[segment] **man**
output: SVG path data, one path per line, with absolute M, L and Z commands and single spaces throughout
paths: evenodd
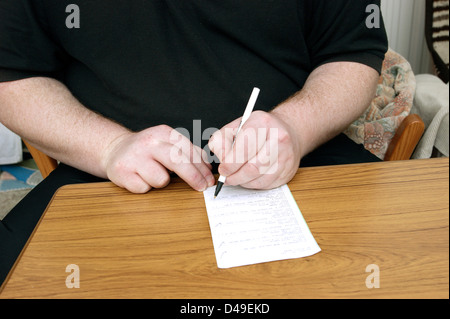
M 266 1 L 202 0 L 104 1 L 0 0 L 0 122 L 49 155 L 64 163 L 3 220 L 0 241 L 15 246 L 3 248 L 5 257 L 0 268 L 8 269 L 23 245 L 56 188 L 63 184 L 108 179 L 132 192 L 141 193 L 167 185 L 173 171 L 195 190 L 201 191 L 215 184 L 212 167 L 205 157 L 206 143 L 221 162 L 219 173 L 226 176 L 228 184 L 252 188 L 272 188 L 288 182 L 294 175 L 300 164 L 315 165 L 376 160 L 365 151 L 340 135 L 333 139 L 364 111 L 372 100 L 387 45 L 384 27 L 367 27 L 368 6 L 380 1 L 330 1 L 306 0 Z M 238 135 L 235 148 L 230 148 L 235 132 L 253 86 L 261 89 L 255 111 L 242 129 L 255 131 L 257 143 L 246 143 Z M 202 128 L 222 128 L 210 138 L 202 138 L 199 146 L 174 129 L 186 132 L 193 138 L 193 122 L 200 119 Z M 264 158 L 273 145 L 278 150 L 267 155 L 272 166 L 267 167 Z

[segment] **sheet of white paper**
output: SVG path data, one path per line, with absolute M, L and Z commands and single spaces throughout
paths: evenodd
M 272 261 L 304 257 L 312 255 L 321 250 L 311 233 L 287 185 L 270 190 L 252 190 L 231 186 L 224 186 L 218 197 L 214 199 L 215 186 L 204 191 L 204 195 L 217 263 L 219 268 L 227 268 Z

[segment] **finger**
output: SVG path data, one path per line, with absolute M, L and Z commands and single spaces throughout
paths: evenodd
M 144 180 L 139 174 L 135 173 L 131 173 L 124 178 L 115 180 L 114 178 L 111 178 L 111 181 L 115 183 L 118 186 L 126 189 L 132 193 L 141 194 L 148 192 L 151 188 L 151 186 L 146 182 Z
M 278 153 L 276 147 L 269 152 L 271 153 L 266 153 L 267 159 L 260 159 L 266 164 L 259 169 L 263 174 L 255 179 L 241 185 L 242 187 L 256 189 L 271 189 L 282 185 L 290 181 L 294 177 L 299 165 L 295 158 L 294 153 L 288 149 L 280 152 L 278 158 L 273 157 L 270 155 Z
M 201 164 L 194 165 L 191 161 L 191 156 L 182 150 L 179 145 L 175 145 L 168 143 L 162 143 L 159 147 L 154 149 L 153 158 L 166 168 L 174 172 L 194 189 L 200 191 L 205 190 L 208 186 L 209 181 L 205 177 L 201 170 L 199 168 Z M 203 165 L 207 168 L 204 162 Z
M 251 189 L 271 189 L 279 186 L 283 184 L 276 176 L 272 175 L 261 175 L 261 176 L 247 183 L 239 185 L 242 186 L 240 187 Z
M 208 162 L 208 158 L 207 154 L 204 150 L 197 146 L 192 145 L 192 149 L 190 161 L 191 159 L 191 161 L 201 173 L 204 177 L 209 187 L 214 185 L 215 183 L 215 179 L 212 173 L 212 165 Z
M 219 167 L 219 171 L 222 175 L 227 176 L 234 174 L 236 172 L 251 159 L 256 157 L 266 143 L 267 135 L 267 128 L 264 127 L 260 128 L 256 128 L 255 124 L 250 122 L 245 124 L 236 136 L 234 145 L 230 152 L 226 156 L 224 160 Z
M 276 139 L 269 139 L 261 148 L 256 155 L 240 167 L 238 171 L 227 177 L 227 184 L 234 185 L 245 185 L 264 175 L 270 175 L 276 178 L 278 171 L 279 154 L 278 151 L 278 144 Z M 262 184 L 258 184 L 258 188 L 264 188 Z M 271 182 L 272 178 L 263 179 Z M 258 183 L 263 182 L 260 179 Z
M 208 161 L 207 153 L 198 146 L 192 144 L 190 140 L 185 136 L 177 131 L 172 129 L 169 137 L 167 141 L 170 144 L 174 144 L 185 153 L 188 154 L 190 159 L 193 164 L 203 164 L 211 170 L 212 166 Z
M 108 179 L 118 186 L 124 188 L 133 193 L 144 193 L 148 192 L 152 188 L 149 184 L 142 179 L 142 177 L 137 174 L 131 161 L 123 160 L 117 160 L 115 163 L 110 165 L 107 171 Z
M 280 186 L 287 183 L 294 177 L 296 170 L 290 171 L 284 167 L 289 167 L 289 163 L 285 166 L 283 166 L 283 169 L 279 169 L 275 174 L 269 173 L 264 174 L 257 178 L 247 183 L 240 185 L 245 188 L 258 189 L 272 189 Z M 273 165 L 268 171 L 268 172 L 272 172 Z
M 222 163 L 226 155 L 231 149 L 231 148 L 236 131 L 240 123 L 241 118 L 239 118 L 226 125 L 221 129 L 215 132 L 211 137 L 208 143 L 209 148 L 217 157 Z
M 210 170 L 212 169 L 212 165 L 209 160 L 207 152 L 203 149 L 197 146 L 195 146 L 196 149 L 199 154 L 201 159 L 206 165 L 209 169 Z
M 216 183 L 213 175 L 211 171 L 213 166 L 208 162 L 208 157 L 206 152 L 199 147 L 192 144 L 190 140 L 175 130 L 172 131 L 169 141 L 170 150 L 169 154 L 173 163 L 182 163 L 187 164 L 189 163 L 195 166 L 197 169 L 203 176 L 206 181 L 208 186 L 212 186 Z M 175 172 L 181 177 L 178 172 L 173 169 L 166 166 L 166 167 Z
M 189 158 L 189 162 L 191 163 L 198 169 L 205 179 L 209 187 L 215 185 L 215 179 L 212 173 L 212 165 L 208 161 L 206 152 L 201 149 L 201 148 L 197 146 L 192 144 L 187 138 L 185 143 L 179 151 L 184 152 L 185 157 L 184 155 L 183 159 Z
M 170 175 L 166 168 L 156 161 L 154 160 L 149 160 L 142 164 L 137 170 L 137 174 L 149 185 L 154 188 L 162 188 L 168 185 L 170 181 Z

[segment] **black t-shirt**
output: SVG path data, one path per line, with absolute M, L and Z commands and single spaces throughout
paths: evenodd
M 62 81 L 85 106 L 134 130 L 139 130 L 159 124 L 167 124 L 175 128 L 182 127 L 193 133 L 193 120 L 201 120 L 201 131 L 211 127 L 219 128 L 242 115 L 253 87 L 259 87 L 261 92 L 255 109 L 269 110 L 300 89 L 313 69 L 325 63 L 336 61 L 351 61 L 363 63 L 379 71 L 388 45 L 382 20 L 380 28 L 368 28 L 366 23 L 369 13 L 365 11 L 369 3 L 379 5 L 379 1 L 353 0 L 216 0 L 102 0 L 0 0 L 0 81 L 9 81 L 35 76 L 53 77 Z M 80 28 L 68 28 L 65 21 L 72 11 L 66 12 L 67 5 L 74 3 L 79 7 Z M 208 141 L 209 135 L 202 138 Z

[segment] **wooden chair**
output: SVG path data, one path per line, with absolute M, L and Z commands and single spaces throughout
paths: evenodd
M 384 158 L 385 161 L 404 160 L 410 159 L 413 152 L 420 140 L 423 134 L 425 129 L 425 125 L 419 115 L 415 114 L 409 114 L 401 123 L 389 145 Z
M 23 141 L 34 160 L 41 173 L 41 174 L 45 179 L 58 165 L 58 164 L 56 160 L 48 156 L 34 147 L 24 140 Z
M 413 152 L 424 132 L 425 126 L 421 118 L 416 114 L 409 114 L 402 122 L 391 142 L 386 153 L 384 161 L 405 160 L 410 159 Z M 24 142 L 36 163 L 43 177 L 47 177 L 58 165 L 57 161 L 35 148 L 25 141 Z

